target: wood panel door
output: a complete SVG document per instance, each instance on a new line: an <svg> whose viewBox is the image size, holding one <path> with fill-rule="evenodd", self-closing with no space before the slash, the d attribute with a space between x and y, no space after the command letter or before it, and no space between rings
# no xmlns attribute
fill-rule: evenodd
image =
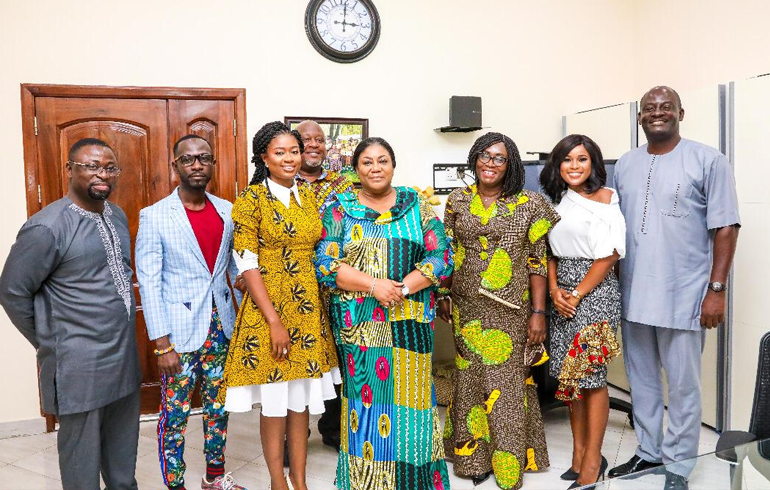
<svg viewBox="0 0 770 490"><path fill-rule="evenodd" d="M235 130L238 118L245 127L243 97L214 99L211 94L217 89L207 89L203 92L188 94L188 99L170 98L179 96L178 89L167 89L169 98L163 98L163 89L146 89L138 95L135 89L92 87L97 96L89 97L88 87L46 86L22 86L23 118L25 125L25 164L27 172L28 208L30 215L65 195L69 187L65 165L71 145L83 137L94 137L104 140L115 150L122 172L109 199L125 211L129 221L132 263L140 210L169 195L177 183L170 166L174 142L186 134L198 134L211 141L217 160L217 165L209 190L218 196L233 201L237 193L236 187L239 176L246 174L246 154L245 137L238 138ZM142 375L142 414L157 413L160 400L160 380L152 344L148 339L135 274L134 285L137 301L137 320L136 331ZM36 97L36 87L44 87Z"/></svg>

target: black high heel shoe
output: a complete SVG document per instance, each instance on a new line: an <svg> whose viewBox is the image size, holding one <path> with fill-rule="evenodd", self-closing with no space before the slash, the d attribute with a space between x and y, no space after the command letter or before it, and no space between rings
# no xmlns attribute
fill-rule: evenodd
<svg viewBox="0 0 770 490"><path fill-rule="evenodd" d="M580 474L571 468L566 471L560 476L560 479L567 481L576 481L579 475Z"/></svg>
<svg viewBox="0 0 770 490"><path fill-rule="evenodd" d="M488 479L492 474L492 472L491 471L478 475L474 476L471 478L474 486L478 486L479 485Z"/></svg>
<svg viewBox="0 0 770 490"><path fill-rule="evenodd" d="M585 488L594 488L595 484L599 482L604 480L605 474L608 467L608 462L603 455L598 475L596 481L593 486L587 487ZM583 486L576 479L570 487L569 486L567 490L580 488Z"/></svg>

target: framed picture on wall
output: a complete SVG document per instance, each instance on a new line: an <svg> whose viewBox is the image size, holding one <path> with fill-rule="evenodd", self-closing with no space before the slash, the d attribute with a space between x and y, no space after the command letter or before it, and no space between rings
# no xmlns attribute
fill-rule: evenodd
<svg viewBox="0 0 770 490"><path fill-rule="evenodd" d="M326 144L327 156L323 165L325 169L339 172L346 176L355 183L359 183L358 177L351 165L352 156L358 143L369 135L368 128L369 124L368 119L358 118L316 117L300 117L286 116L283 121L292 129L296 129L299 123L305 120L313 120L320 125L326 136Z"/></svg>

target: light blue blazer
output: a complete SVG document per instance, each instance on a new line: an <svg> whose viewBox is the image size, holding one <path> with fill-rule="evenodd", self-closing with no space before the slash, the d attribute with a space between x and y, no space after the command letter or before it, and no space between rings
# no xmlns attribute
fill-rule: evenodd
<svg viewBox="0 0 770 490"><path fill-rule="evenodd" d="M231 251L233 247L233 224L231 216L232 204L211 194L206 194L223 220L224 230L213 274L209 270L182 203L179 197L177 188L167 197L141 211L135 250L135 260L141 298L141 304L150 341L168 335L177 352L190 352L198 350L204 343L210 327L213 294L226 338L231 338L236 315L226 277L229 272L231 283L234 283L237 271ZM236 290L236 298L240 305L241 295Z"/></svg>

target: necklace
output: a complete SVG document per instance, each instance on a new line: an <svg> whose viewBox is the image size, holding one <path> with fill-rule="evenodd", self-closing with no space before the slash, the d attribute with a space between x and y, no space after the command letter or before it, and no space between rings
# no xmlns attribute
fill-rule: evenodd
<svg viewBox="0 0 770 490"><path fill-rule="evenodd" d="M501 190L499 190L495 193L491 195L486 196L482 194L479 189L477 192L483 202L488 203L488 202L496 200L500 195L501 194Z"/></svg>

